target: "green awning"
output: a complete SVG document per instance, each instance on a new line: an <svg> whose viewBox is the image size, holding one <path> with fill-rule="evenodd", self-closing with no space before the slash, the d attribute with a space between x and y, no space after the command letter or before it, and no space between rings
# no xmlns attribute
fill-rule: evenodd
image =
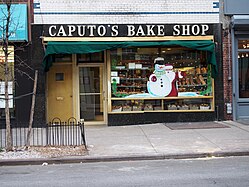
<svg viewBox="0 0 249 187"><path fill-rule="evenodd" d="M180 46L189 48L202 51L208 51L208 63L211 64L212 68L212 77L216 76L218 72L217 63L216 65L215 49L215 45L213 41L209 40L186 41L179 41L175 40L177 41L169 41L147 42L130 42L132 41L124 42L69 42L48 42L45 54L43 61L44 71L48 71L50 67L51 67L53 62L52 61L51 55L56 54L83 54L99 52L106 50L116 49L117 48L139 47L166 46L164 47L175 46Z"/></svg>

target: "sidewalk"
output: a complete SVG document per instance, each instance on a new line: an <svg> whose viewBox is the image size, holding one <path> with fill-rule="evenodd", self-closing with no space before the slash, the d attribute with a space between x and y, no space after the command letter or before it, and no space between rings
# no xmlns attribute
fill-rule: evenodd
<svg viewBox="0 0 249 187"><path fill-rule="evenodd" d="M104 126L86 126L86 138L89 152L87 156L44 159L18 160L10 160L0 161L0 165L34 164L40 164L44 162L51 163L69 163L92 162L104 161L127 160L164 159L195 158L218 156L240 156L249 155L249 125L246 125L231 121L224 122L218 122L231 128L192 129L176 130L171 130L163 123L145 125L123 126L114 126L110 127Z"/></svg>
<svg viewBox="0 0 249 187"><path fill-rule="evenodd" d="M96 127L86 128L86 137L89 148L89 157L121 157L144 156L156 156L179 155L190 155L201 154L228 153L249 152L249 126L230 121L228 122L218 122L230 127L230 128L195 129L173 130L170 129L163 124L138 125L134 126L108 127Z"/></svg>

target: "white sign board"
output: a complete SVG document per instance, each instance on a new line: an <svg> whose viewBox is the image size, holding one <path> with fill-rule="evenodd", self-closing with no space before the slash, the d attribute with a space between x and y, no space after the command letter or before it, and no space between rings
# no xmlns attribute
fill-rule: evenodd
<svg viewBox="0 0 249 187"><path fill-rule="evenodd" d="M3 94L4 96L5 92L5 82L0 82L0 94L2 95ZM8 82L8 94L11 94L9 95L13 94L13 82Z"/></svg>
<svg viewBox="0 0 249 187"><path fill-rule="evenodd" d="M0 108L5 108L5 99L4 95L0 95ZM13 95L9 95L9 108L13 108Z"/></svg>

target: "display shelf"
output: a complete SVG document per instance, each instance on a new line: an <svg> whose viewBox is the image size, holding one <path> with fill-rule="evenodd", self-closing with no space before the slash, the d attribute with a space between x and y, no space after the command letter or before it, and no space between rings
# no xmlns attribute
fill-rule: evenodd
<svg viewBox="0 0 249 187"><path fill-rule="evenodd" d="M139 113L143 113L146 111L123 111L121 112L109 112L109 114L126 114Z"/></svg>
<svg viewBox="0 0 249 187"><path fill-rule="evenodd" d="M142 98L131 98L133 97L129 98L111 98L111 100L174 100L189 99L211 99L214 97L212 96L195 96L187 97L183 96L180 96L176 97L156 97L144 98L140 97Z"/></svg>
<svg viewBox="0 0 249 187"><path fill-rule="evenodd" d="M178 85L178 87L204 87L208 85L206 84L204 85Z"/></svg>
<svg viewBox="0 0 249 187"><path fill-rule="evenodd" d="M145 77L120 77L120 79L133 81L136 80L145 80L146 78L146 80L149 78Z"/></svg>
<svg viewBox="0 0 249 187"><path fill-rule="evenodd" d="M164 113L170 113L174 112L179 113L185 112L183 113L194 112L214 112L214 109L211 109L207 110L159 110L143 111L130 111L114 112L109 112L109 114L125 114L140 113L161 113L159 112Z"/></svg>
<svg viewBox="0 0 249 187"><path fill-rule="evenodd" d="M151 70L148 68L133 68L135 69L123 68L116 67L111 69L113 71L130 71L141 70L145 70L143 71L147 70Z"/></svg>
<svg viewBox="0 0 249 187"><path fill-rule="evenodd" d="M146 85L139 85L129 86L125 86L121 85L116 87L125 88L139 88L146 87Z"/></svg>
<svg viewBox="0 0 249 187"><path fill-rule="evenodd" d="M155 113L160 112L179 112L177 113L186 112L211 112L215 110L212 109L208 109L210 110L159 110L147 111L143 111L144 113L153 112ZM122 113L121 111L120 113Z"/></svg>
<svg viewBox="0 0 249 187"><path fill-rule="evenodd" d="M119 98L112 99L112 105L115 109L112 110L111 113L121 113L126 112L130 113L143 112L196 112L196 111L200 112L205 111L214 111L213 97L211 96L201 96L197 97L168 97L160 98L162 97L154 98L123 98L117 99Z"/></svg>

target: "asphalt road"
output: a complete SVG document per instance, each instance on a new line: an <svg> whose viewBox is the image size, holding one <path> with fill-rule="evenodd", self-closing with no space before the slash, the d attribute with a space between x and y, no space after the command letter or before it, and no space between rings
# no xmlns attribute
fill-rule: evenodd
<svg viewBox="0 0 249 187"><path fill-rule="evenodd" d="M231 157L229 158L193 159L194 160L161 160L153 161L107 162L89 163L71 164L39 166L6 166L0 167L0 186L5 187L9 186L13 187L18 186L33 187L40 186L44 187L55 186L69 187L67 186L106 187L141 186L145 187L172 186L179 186L204 187L208 186L235 187L249 187L249 157Z"/></svg>

